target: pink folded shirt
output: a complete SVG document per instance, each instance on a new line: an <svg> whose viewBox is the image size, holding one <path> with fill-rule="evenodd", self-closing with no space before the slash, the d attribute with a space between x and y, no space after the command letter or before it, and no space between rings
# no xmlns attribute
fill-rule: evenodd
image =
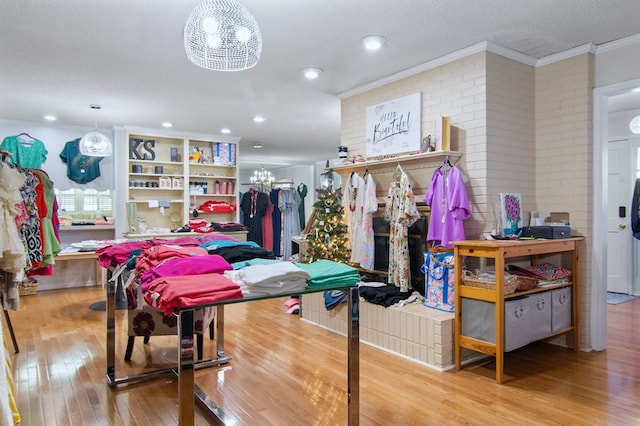
<svg viewBox="0 0 640 426"><path fill-rule="evenodd" d="M143 292L147 291L148 286L155 278L183 275L194 275L214 273L222 273L233 268L222 256L213 254L202 256L175 258L170 259L141 274L138 279L140 283Z"/></svg>

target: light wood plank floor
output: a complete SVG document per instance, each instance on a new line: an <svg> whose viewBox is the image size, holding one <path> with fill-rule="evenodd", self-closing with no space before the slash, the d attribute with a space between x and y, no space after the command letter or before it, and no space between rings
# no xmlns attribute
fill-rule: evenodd
<svg viewBox="0 0 640 426"><path fill-rule="evenodd" d="M540 342L506 356L504 386L494 382L494 363L490 361L455 372L439 372L364 345L360 346L360 424L365 425L439 425L460 424L539 425L640 425L640 300L609 306L609 350L602 352L580 353ZM105 385L105 313L90 310L88 305L105 297L101 288L42 291L36 295L23 297L21 310L10 312L21 351L12 357L18 406L25 425L171 425L177 423L177 381L170 377L114 390ZM257 425L346 425L346 339L286 314L282 299L229 306L226 310L225 349L234 359L227 366L196 371L196 381L225 410L238 418L238 424ZM176 363L175 337L154 337L147 346L138 339L130 364L123 361L125 342L125 311L118 311L118 336L117 367L119 376ZM196 424L210 424L213 420L196 405ZM205 338L205 353L213 357L215 344ZM8 347L12 349L9 337L5 330Z"/></svg>

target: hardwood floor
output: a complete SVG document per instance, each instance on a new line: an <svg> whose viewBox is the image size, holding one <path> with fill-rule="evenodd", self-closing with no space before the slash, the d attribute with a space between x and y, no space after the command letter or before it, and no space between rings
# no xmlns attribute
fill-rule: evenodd
<svg viewBox="0 0 640 426"><path fill-rule="evenodd" d="M640 425L640 299L618 305L608 305L609 320L608 351L581 353L539 342L505 356L505 385L496 385L493 364L490 360L458 371L439 372L364 345L360 345L360 425L447 425L451 424L550 425ZM12 356L17 403L24 425L169 425L177 423L177 381L169 376L113 390L105 382L105 313L90 310L88 305L105 297L101 287L40 292L21 298L22 309L10 313L21 352ZM225 350L234 358L227 366L196 371L196 382L227 412L238 418L238 424L257 425L346 425L346 339L286 313L281 299L230 306L226 307ZM137 340L131 363L123 362L126 339L124 311L118 311L117 370L119 376L176 363L175 337L153 337L147 346ZM196 424L210 424L213 420L196 405ZM216 345L205 337L205 354L213 356ZM5 330L6 345L12 350L11 340Z"/></svg>

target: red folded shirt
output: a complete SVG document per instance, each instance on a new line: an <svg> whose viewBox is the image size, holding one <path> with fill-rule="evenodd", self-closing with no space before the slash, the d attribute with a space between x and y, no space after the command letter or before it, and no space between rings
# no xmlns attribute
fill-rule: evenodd
<svg viewBox="0 0 640 426"><path fill-rule="evenodd" d="M210 200L202 204L198 209L199 211L208 212L236 212L236 205L227 203L228 202L214 200Z"/></svg>
<svg viewBox="0 0 640 426"><path fill-rule="evenodd" d="M209 274L186 275L158 278L149 283L147 290L144 294L145 301L151 306L169 316L173 314L177 308L187 308L215 302L225 300L242 298L242 292L239 285L225 276L217 273Z"/></svg>

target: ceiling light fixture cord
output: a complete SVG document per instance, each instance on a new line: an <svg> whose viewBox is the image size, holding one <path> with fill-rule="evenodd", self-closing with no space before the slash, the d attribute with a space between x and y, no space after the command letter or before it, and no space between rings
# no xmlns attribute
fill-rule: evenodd
<svg viewBox="0 0 640 426"><path fill-rule="evenodd" d="M187 56L194 64L207 69L221 71L238 71L248 69L256 65L260 58L262 47L262 37L257 22L248 10L233 0L206 0L194 9L187 20L184 31L184 45Z"/></svg>

